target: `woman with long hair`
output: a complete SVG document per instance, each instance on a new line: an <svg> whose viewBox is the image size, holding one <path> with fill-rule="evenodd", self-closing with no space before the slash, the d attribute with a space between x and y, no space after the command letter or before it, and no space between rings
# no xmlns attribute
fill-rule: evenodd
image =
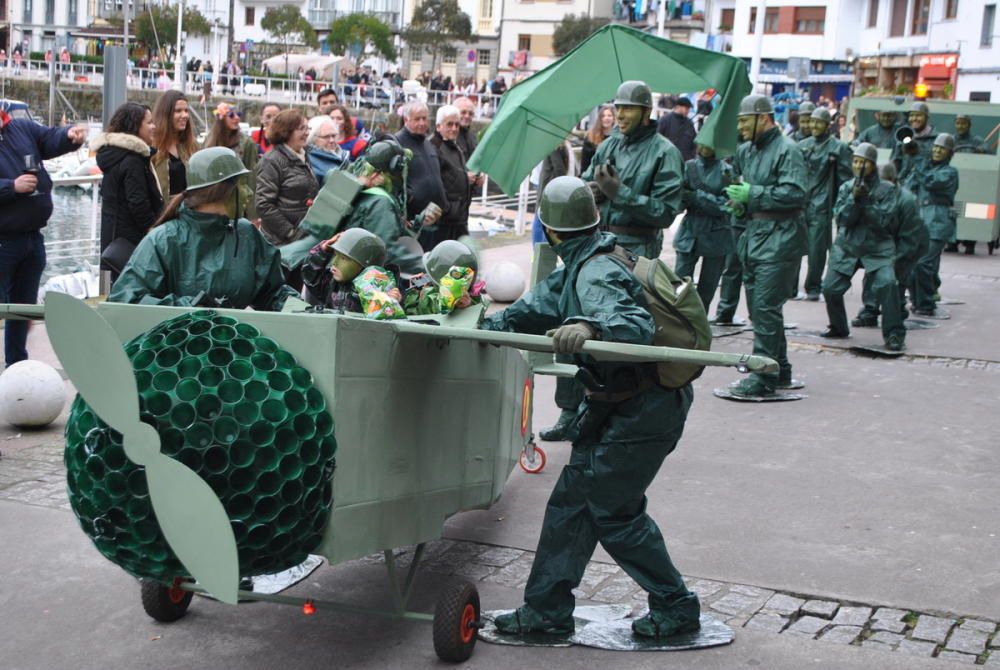
<svg viewBox="0 0 1000 670"><path fill-rule="evenodd" d="M232 149L215 147L196 152L188 162L186 190L174 197L149 234L141 242L109 294L108 302L180 306L200 306L242 309L251 306L259 310L279 311L289 297L297 296L296 292L284 283L278 250L268 243L252 224L237 214L241 208L239 179L248 172Z"/></svg>
<svg viewBox="0 0 1000 670"><path fill-rule="evenodd" d="M250 137L242 133L240 125L242 116L236 108L228 103L221 101L213 112L216 119L209 131L204 143L204 148L223 147L233 150L249 172L241 180L242 201L246 203L246 210L241 214L254 221L257 217L253 194L256 190L256 175L255 171L258 161L259 151L257 146Z"/></svg>
<svg viewBox="0 0 1000 670"><path fill-rule="evenodd" d="M104 132L93 139L90 144L91 149L96 151L96 161L103 173L100 191L102 198L101 227L101 254L117 239L122 238L129 244L120 243L115 246L120 251L113 260L104 259L101 265L114 273L121 269L128 255L126 248L130 245L138 245L153 224L163 208L161 189L151 164L156 128L149 107L133 102L126 102L116 110Z"/></svg>
<svg viewBox="0 0 1000 670"><path fill-rule="evenodd" d="M349 152L352 160L357 159L364 151L367 147L367 140L360 136L355 123L346 107L338 104L333 106L330 112L330 116L340 127L337 140L338 145Z"/></svg>
<svg viewBox="0 0 1000 670"><path fill-rule="evenodd" d="M298 227L309 207L309 202L318 194L319 186L307 158L305 151L309 134L309 127L301 111L294 109L281 111L271 122L268 138L274 148L262 157L259 168L255 198L261 221L261 229L267 239L278 247L301 238Z"/></svg>
<svg viewBox="0 0 1000 670"><path fill-rule="evenodd" d="M193 128L191 121L188 102L183 94L174 89L163 94L157 102L152 113L156 131L154 139L155 154L153 154L152 163L160 186L162 199L166 202L173 196L183 192L186 188L186 168L189 158L197 149Z"/></svg>
<svg viewBox="0 0 1000 670"><path fill-rule="evenodd" d="M599 109L594 123L588 131L583 146L581 154L581 174L588 169L598 147L611 133L615 125L615 117L613 108L609 105L602 105Z"/></svg>

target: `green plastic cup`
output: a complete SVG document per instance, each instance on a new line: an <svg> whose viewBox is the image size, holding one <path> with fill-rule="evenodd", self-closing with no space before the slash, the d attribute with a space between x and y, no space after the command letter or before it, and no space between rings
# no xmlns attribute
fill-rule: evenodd
<svg viewBox="0 0 1000 670"><path fill-rule="evenodd" d="M183 356L182 350L176 347L168 347L160 349L156 355L155 364L162 369L173 368L178 364Z"/></svg>
<svg viewBox="0 0 1000 670"><path fill-rule="evenodd" d="M236 335L236 330L230 325L218 325L209 330L209 338L214 342L218 344L228 344Z"/></svg>
<svg viewBox="0 0 1000 670"><path fill-rule="evenodd" d="M148 488L144 469L135 469L127 476L127 488L130 495L134 497L139 497L148 495Z"/></svg>
<svg viewBox="0 0 1000 670"><path fill-rule="evenodd" d="M316 423L317 435L323 437L332 434L334 426L332 417L326 412L321 412L316 415Z"/></svg>
<svg viewBox="0 0 1000 670"><path fill-rule="evenodd" d="M274 443L275 447L283 454L288 454L296 452L299 446L299 438L293 429L286 427L282 427L276 431Z"/></svg>
<svg viewBox="0 0 1000 670"><path fill-rule="evenodd" d="M316 432L315 421L309 414L298 414L293 420L293 429L299 440L307 440L313 437Z"/></svg>
<svg viewBox="0 0 1000 670"><path fill-rule="evenodd" d="M254 506L253 516L255 520L266 523L272 522L277 516L280 510L280 506L276 498L268 496L258 498Z"/></svg>
<svg viewBox="0 0 1000 670"><path fill-rule="evenodd" d="M205 477L205 480L216 494L221 498L229 493L229 485L228 478L221 474L210 474Z"/></svg>
<svg viewBox="0 0 1000 670"><path fill-rule="evenodd" d="M220 474L225 472L229 469L230 462L227 450L221 446L216 445L210 447L204 451L203 458L203 467L204 471L210 474Z"/></svg>
<svg viewBox="0 0 1000 670"><path fill-rule="evenodd" d="M185 351L188 355L197 357L204 356L212 348L212 340L205 336L197 336L188 340L185 346Z"/></svg>
<svg viewBox="0 0 1000 670"><path fill-rule="evenodd" d="M84 467L86 472L93 481L103 481L106 474L106 468L102 456L98 454L94 454L86 459Z"/></svg>
<svg viewBox="0 0 1000 670"><path fill-rule="evenodd" d="M247 545L252 549L259 551L265 549L273 536L273 531L270 526L265 523L252 525L249 528L247 536Z"/></svg>
<svg viewBox="0 0 1000 670"><path fill-rule="evenodd" d="M325 462L332 460L336 452L336 439L331 435L322 439L321 444L321 460Z"/></svg>
<svg viewBox="0 0 1000 670"><path fill-rule="evenodd" d="M247 440L237 440L229 447L229 455L232 465L237 468L241 468L246 467L253 463L256 449L253 443Z"/></svg>
<svg viewBox="0 0 1000 670"><path fill-rule="evenodd" d="M260 333L258 329L251 324L243 323L238 323L235 327L237 334L241 337L250 340L259 337Z"/></svg>
<svg viewBox="0 0 1000 670"><path fill-rule="evenodd" d="M283 399L286 406L291 414L296 415L306 412L307 406L307 402L303 394L296 390L289 390L284 393Z"/></svg>
<svg viewBox="0 0 1000 670"><path fill-rule="evenodd" d="M246 540L248 532L248 526L244 521L238 520L231 520L230 523L236 541L238 545L242 543Z"/></svg>
<svg viewBox="0 0 1000 670"><path fill-rule="evenodd" d="M154 542L160 537L160 530L158 526L154 521L148 519L144 519L134 523L133 532L141 544L149 544Z"/></svg>
<svg viewBox="0 0 1000 670"><path fill-rule="evenodd" d="M280 460L278 473L287 480L297 479L302 475L304 468L303 459L294 454L287 454Z"/></svg>
<svg viewBox="0 0 1000 670"><path fill-rule="evenodd" d="M319 444L313 440L309 440L302 443L299 452L299 456L302 462L307 466L312 466L319 463L321 450Z"/></svg>
<svg viewBox="0 0 1000 670"><path fill-rule="evenodd" d="M205 335L210 331L214 324L210 320L200 319L194 321L187 329L190 334L196 336Z"/></svg>
<svg viewBox="0 0 1000 670"><path fill-rule="evenodd" d="M263 403L261 410L262 417L266 420L276 424L284 421L288 415L288 410L280 400L270 399Z"/></svg>
<svg viewBox="0 0 1000 670"><path fill-rule="evenodd" d="M158 333L152 333L143 338L140 344L140 350L157 350L161 348L164 338L162 334Z"/></svg>
<svg viewBox="0 0 1000 670"><path fill-rule="evenodd" d="M285 392L292 388L292 381L290 376L283 371L278 370L274 370L267 375L268 384L272 390L281 393Z"/></svg>
<svg viewBox="0 0 1000 670"><path fill-rule="evenodd" d="M280 497L283 503L287 505L293 505L299 503L302 499L304 495L305 489L301 480L297 479L287 481L281 486Z"/></svg>
<svg viewBox="0 0 1000 670"><path fill-rule="evenodd" d="M144 370L150 367L155 362L155 353L148 349L142 349L132 360L132 365L134 370Z"/></svg>
<svg viewBox="0 0 1000 670"><path fill-rule="evenodd" d="M229 326L235 328L238 322L237 320L231 317L222 315L215 312L211 317L212 322L216 325L221 326Z"/></svg>
<svg viewBox="0 0 1000 670"><path fill-rule="evenodd" d="M152 386L153 375L147 370L139 370L134 373L136 384L136 388L141 389L146 389Z"/></svg>
<svg viewBox="0 0 1000 670"><path fill-rule="evenodd" d="M202 450L208 448L212 443L214 437L212 428L204 423L199 422L192 425L185 433L185 440L187 444L197 449ZM180 451L182 452L191 447L186 447Z"/></svg>
<svg viewBox="0 0 1000 670"><path fill-rule="evenodd" d="M227 511L231 519L247 519L253 512L254 501L250 496L241 493L230 497L226 506Z"/></svg>
<svg viewBox="0 0 1000 670"><path fill-rule="evenodd" d="M256 480L255 472L248 468L241 467L232 470L229 476L229 487L232 492L239 493L248 493L253 490Z"/></svg>
<svg viewBox="0 0 1000 670"><path fill-rule="evenodd" d="M236 420L231 417L222 416L215 421L213 429L216 442L223 445L229 445L236 441L239 435L240 427Z"/></svg>
<svg viewBox="0 0 1000 670"><path fill-rule="evenodd" d="M165 393L156 391L145 395L145 406L147 411L156 417L166 416L172 408L172 401L169 395Z"/></svg>
<svg viewBox="0 0 1000 670"><path fill-rule="evenodd" d="M164 340L164 345L172 347L178 347L185 343L188 338L188 334L183 328L178 328L167 334ZM176 327L180 324L174 323L174 326Z"/></svg>
<svg viewBox="0 0 1000 670"><path fill-rule="evenodd" d="M208 360L210 364L220 367L227 367L235 358L234 353L228 348L216 345L208 352Z"/></svg>
<svg viewBox="0 0 1000 670"><path fill-rule="evenodd" d="M235 379L244 382L250 380L253 375L254 370L252 365L247 360L235 360L226 367L229 375Z"/></svg>
<svg viewBox="0 0 1000 670"><path fill-rule="evenodd" d="M254 458L254 468L261 474L272 471L276 469L280 460L280 456L279 452L271 447L266 448L261 448L256 451Z"/></svg>
<svg viewBox="0 0 1000 670"><path fill-rule="evenodd" d="M297 366L291 370L291 375L294 385L301 390L304 390L311 387L313 382L312 375L304 368L300 366Z"/></svg>
<svg viewBox="0 0 1000 670"><path fill-rule="evenodd" d="M270 394L270 390L266 383L258 380L253 380L246 383L244 389L244 393L246 400L258 403L262 402L268 398Z"/></svg>
<svg viewBox="0 0 1000 670"><path fill-rule="evenodd" d="M227 379L220 384L217 391L218 396L223 403L228 404L235 404L242 400L244 395L242 382L232 379Z"/></svg>
<svg viewBox="0 0 1000 670"><path fill-rule="evenodd" d="M222 401L218 396L212 395L204 394L195 401L194 407L199 417L212 422L220 416L223 408Z"/></svg>
<svg viewBox="0 0 1000 670"><path fill-rule="evenodd" d="M186 465L187 467L196 472L200 471L203 463L201 450L190 447L186 447L178 453L177 460Z"/></svg>
<svg viewBox="0 0 1000 670"><path fill-rule="evenodd" d="M184 378L196 378L202 366L202 362L198 357L192 356L185 356L179 363L177 369L179 377Z"/></svg>
<svg viewBox="0 0 1000 670"><path fill-rule="evenodd" d="M306 489L313 489L320 484L322 477L322 468L315 466L309 466L304 471L301 480Z"/></svg>
<svg viewBox="0 0 1000 670"><path fill-rule="evenodd" d="M248 426L258 419L259 415L259 409L256 403L246 400L236 404L233 409L233 416L241 426Z"/></svg>
<svg viewBox="0 0 1000 670"><path fill-rule="evenodd" d="M279 555L285 552L291 543L292 539L291 535L285 532L280 532L274 536L268 546L269 552Z"/></svg>
<svg viewBox="0 0 1000 670"><path fill-rule="evenodd" d="M179 381L175 389L175 393L178 399L186 403L192 402L202 395L205 387L197 379L186 378Z"/></svg>
<svg viewBox="0 0 1000 670"><path fill-rule="evenodd" d="M268 353L258 352L252 355L250 359L251 363L256 371L263 373L271 372L276 367L276 363L274 357Z"/></svg>
<svg viewBox="0 0 1000 670"><path fill-rule="evenodd" d="M114 497L120 497L126 495L128 491L128 485L127 478L123 473L116 471L108 471L104 479L104 484L110 494Z"/></svg>
<svg viewBox="0 0 1000 670"><path fill-rule="evenodd" d="M197 414L194 406L187 402L183 402L174 406L170 413L170 421L172 426L177 429L182 431L187 429L195 422Z"/></svg>
<svg viewBox="0 0 1000 670"><path fill-rule="evenodd" d="M311 514L315 513L322 503L322 495L320 490L315 488L308 491L303 500L303 508L307 514Z"/></svg>
<svg viewBox="0 0 1000 670"><path fill-rule="evenodd" d="M291 369L297 366L294 356L285 350L278 350L274 355L279 367L285 369Z"/></svg>
<svg viewBox="0 0 1000 670"><path fill-rule="evenodd" d="M225 378L225 371L221 368L211 366L207 366L202 368L198 375L198 381L206 388L213 388L218 386Z"/></svg>
<svg viewBox="0 0 1000 670"><path fill-rule="evenodd" d="M286 505L281 508L275 521L275 526L278 531L278 538L283 534L291 541L291 535L287 534L296 526L301 517L300 511L295 507L291 505Z"/></svg>
<svg viewBox="0 0 1000 670"><path fill-rule="evenodd" d="M158 373L153 378L152 385L154 389L168 393L174 390L178 383L179 378L173 371L165 370Z"/></svg>
<svg viewBox="0 0 1000 670"><path fill-rule="evenodd" d="M237 358L248 358L252 356L255 350L252 342L248 339L237 337L230 343L230 347Z"/></svg>
<svg viewBox="0 0 1000 670"><path fill-rule="evenodd" d="M279 350L278 344L272 339L265 337L258 337L254 339L255 348L259 351L272 354Z"/></svg>
<svg viewBox="0 0 1000 670"><path fill-rule="evenodd" d="M266 421L258 421L251 426L249 433L250 441L258 447L272 447L275 434L274 426Z"/></svg>
<svg viewBox="0 0 1000 670"><path fill-rule="evenodd" d="M262 496L268 497L276 495L279 491L283 482L281 477L278 472L273 471L264 472L260 474L257 480L256 491Z"/></svg>
<svg viewBox="0 0 1000 670"><path fill-rule="evenodd" d="M173 456L183 447L184 441L184 435L181 430L174 428L168 428L160 431L161 448L161 452L169 456Z"/></svg>

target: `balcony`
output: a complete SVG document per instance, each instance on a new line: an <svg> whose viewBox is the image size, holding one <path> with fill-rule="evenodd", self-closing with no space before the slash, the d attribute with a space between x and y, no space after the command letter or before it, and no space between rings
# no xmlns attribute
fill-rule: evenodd
<svg viewBox="0 0 1000 670"><path fill-rule="evenodd" d="M477 23L476 33L479 35L492 35L496 34L496 30L494 28L492 16L485 18L480 18Z"/></svg>
<svg viewBox="0 0 1000 670"><path fill-rule="evenodd" d="M319 7L310 7L308 11L307 18L310 24L317 30L328 30L331 23L335 20L349 15L356 12L351 12ZM395 32L400 31L400 12L390 11L375 12L367 12L374 15L386 24Z"/></svg>

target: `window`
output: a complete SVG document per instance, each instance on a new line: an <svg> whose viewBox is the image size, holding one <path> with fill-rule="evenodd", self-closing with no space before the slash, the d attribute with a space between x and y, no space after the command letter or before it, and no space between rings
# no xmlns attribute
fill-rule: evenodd
<svg viewBox="0 0 1000 670"><path fill-rule="evenodd" d="M446 47L442 53L442 64L456 64L456 49L453 47Z"/></svg>
<svg viewBox="0 0 1000 670"><path fill-rule="evenodd" d="M981 47L992 47L993 43L994 26L996 10L996 4L990 4L984 6L981 36Z"/></svg>
<svg viewBox="0 0 1000 670"><path fill-rule="evenodd" d="M255 7L245 7L245 26L255 26Z"/></svg>
<svg viewBox="0 0 1000 670"><path fill-rule="evenodd" d="M721 10L721 15L719 28L719 32L732 32L735 20L735 9L730 8Z"/></svg>
<svg viewBox="0 0 1000 670"><path fill-rule="evenodd" d="M493 0L480 0L480 17L485 19L486 18L491 18L493 15Z"/></svg>
<svg viewBox="0 0 1000 670"><path fill-rule="evenodd" d="M55 0L46 0L45 18L46 24L50 26L55 23Z"/></svg>
<svg viewBox="0 0 1000 670"><path fill-rule="evenodd" d="M531 35L519 34L518 37L518 44L517 51L531 51Z"/></svg>
<svg viewBox="0 0 1000 670"><path fill-rule="evenodd" d="M410 60L412 62L421 62L423 57L422 48L421 46L412 46L409 48Z"/></svg>
<svg viewBox="0 0 1000 670"><path fill-rule="evenodd" d="M881 0L869 0L867 27L870 28L876 27L877 23L879 5Z"/></svg>
<svg viewBox="0 0 1000 670"><path fill-rule="evenodd" d="M957 18L958 8L958 0L946 0L945 15L945 19L953 19Z"/></svg>
<svg viewBox="0 0 1000 670"><path fill-rule="evenodd" d="M23 21L27 23L32 23L33 21L32 15L33 11L32 0L24 0L23 13Z"/></svg>
<svg viewBox="0 0 1000 670"><path fill-rule="evenodd" d="M916 35L923 35L927 33L930 9L930 0L915 0L911 24L911 34Z"/></svg>
<svg viewBox="0 0 1000 670"><path fill-rule="evenodd" d="M67 25L76 25L78 21L77 0L69 0L68 5L68 14Z"/></svg>
<svg viewBox="0 0 1000 670"><path fill-rule="evenodd" d="M779 17L779 10L776 8L770 8L766 10L764 25L764 34L774 34L778 33ZM751 8L749 27L749 31L752 35L755 31L756 19L756 7Z"/></svg>
<svg viewBox="0 0 1000 670"><path fill-rule="evenodd" d="M905 35L905 26L908 4L908 0L892 0L892 10L890 32L890 37L899 37Z"/></svg>
<svg viewBox="0 0 1000 670"><path fill-rule="evenodd" d="M486 49L477 49L477 64L481 66L490 66L492 63L491 51Z"/></svg>
<svg viewBox="0 0 1000 670"><path fill-rule="evenodd" d="M797 7L794 11L795 22L794 23L794 33L799 34L823 34L825 27L825 7Z"/></svg>

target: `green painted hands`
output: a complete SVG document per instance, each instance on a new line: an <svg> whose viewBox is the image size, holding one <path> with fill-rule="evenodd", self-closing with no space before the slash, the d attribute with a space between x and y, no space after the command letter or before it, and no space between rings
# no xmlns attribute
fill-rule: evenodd
<svg viewBox="0 0 1000 670"><path fill-rule="evenodd" d="M728 186L726 189L726 194L734 203L745 204L748 202L751 185L747 183L741 183Z"/></svg>

